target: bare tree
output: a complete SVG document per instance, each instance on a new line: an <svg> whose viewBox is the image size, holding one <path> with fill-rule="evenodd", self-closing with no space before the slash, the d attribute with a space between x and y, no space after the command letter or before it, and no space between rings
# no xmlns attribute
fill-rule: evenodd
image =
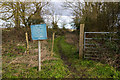
<svg viewBox="0 0 120 80"><path fill-rule="evenodd" d="M51 24L53 29L55 30L58 29L58 22L60 21L61 17L60 13L59 16L56 12L56 10L55 5L52 1L49 6L48 11L49 17L46 18L50 20L47 21L52 22L49 24Z"/></svg>
<svg viewBox="0 0 120 80"><path fill-rule="evenodd" d="M24 24L24 26L29 27L31 23L31 21L30 21L33 17L33 15L36 19L39 15L40 19L42 14L43 9L47 4L48 6L48 2L4 2L0 4L1 8L0 14L1 12L0 16L0 20L1 19L5 21L7 21L11 19L11 21L14 21L15 25L15 27L20 27L20 24Z"/></svg>

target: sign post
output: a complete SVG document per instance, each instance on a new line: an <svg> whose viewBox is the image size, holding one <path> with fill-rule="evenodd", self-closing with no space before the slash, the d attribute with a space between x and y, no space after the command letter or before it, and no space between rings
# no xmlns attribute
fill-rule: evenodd
<svg viewBox="0 0 120 80"><path fill-rule="evenodd" d="M39 40L38 43L38 66L39 66L38 70L41 71L41 45Z"/></svg>
<svg viewBox="0 0 120 80"><path fill-rule="evenodd" d="M41 47L40 40L44 40L47 39L47 33L46 24L39 24L35 25L31 25L31 31L32 39L34 40L38 40L38 71L41 71Z"/></svg>

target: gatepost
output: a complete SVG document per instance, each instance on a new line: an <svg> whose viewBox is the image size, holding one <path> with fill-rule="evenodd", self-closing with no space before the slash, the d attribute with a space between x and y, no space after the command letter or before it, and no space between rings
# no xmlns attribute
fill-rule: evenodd
<svg viewBox="0 0 120 80"><path fill-rule="evenodd" d="M84 33L84 24L80 24L80 31L79 44L79 58L82 59L83 57L83 45Z"/></svg>

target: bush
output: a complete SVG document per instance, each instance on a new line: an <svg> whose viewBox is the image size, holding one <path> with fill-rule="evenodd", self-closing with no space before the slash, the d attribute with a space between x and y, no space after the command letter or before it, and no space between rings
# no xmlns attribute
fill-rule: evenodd
<svg viewBox="0 0 120 80"><path fill-rule="evenodd" d="M105 35L101 38L103 38L101 42L102 42L102 46L97 46L98 51L99 49L99 54L100 58L99 56L100 61L111 65L118 69L120 68L120 64L118 63L120 59L119 57L120 55L120 50L119 49L120 47L118 42L119 42L119 40L117 41L114 39L117 38L118 39L117 35L115 34L108 34L110 35ZM111 41L110 39L111 36ZM108 39L103 39L106 38Z"/></svg>

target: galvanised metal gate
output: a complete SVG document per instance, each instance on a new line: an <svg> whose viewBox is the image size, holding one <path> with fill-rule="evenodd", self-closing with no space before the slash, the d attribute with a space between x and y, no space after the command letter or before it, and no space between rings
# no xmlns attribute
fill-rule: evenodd
<svg viewBox="0 0 120 80"><path fill-rule="evenodd" d="M84 58L91 59L98 59L98 54L97 56L98 52L97 47L99 46L103 46L102 45L101 41L102 43L102 39L107 39L111 40L111 37L107 38L104 38L102 37L103 35L113 33L118 33L116 32L84 32ZM100 37L95 37L99 35L100 35L101 35L101 37L99 36ZM92 34L89 36L88 38L88 34ZM94 36L93 38L94 33L96 35L96 36Z"/></svg>

